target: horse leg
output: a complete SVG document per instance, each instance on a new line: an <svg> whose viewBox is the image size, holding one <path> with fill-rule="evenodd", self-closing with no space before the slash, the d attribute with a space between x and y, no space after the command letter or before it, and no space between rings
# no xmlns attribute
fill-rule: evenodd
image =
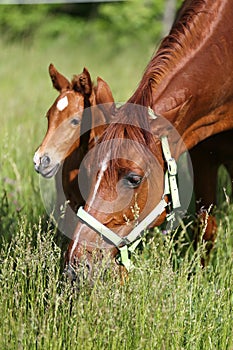
<svg viewBox="0 0 233 350"><path fill-rule="evenodd" d="M222 164L225 166L225 167L230 177L231 183L231 193L230 195L232 199L233 193L233 161L227 161Z"/></svg>
<svg viewBox="0 0 233 350"><path fill-rule="evenodd" d="M212 207L216 205L216 198L217 176L218 164L213 157L211 153L205 151L205 145L203 144L197 146L192 150L190 152L193 167L194 177L194 188L196 200L196 208L198 213L198 223L195 235L195 246L201 239L207 242L207 256L212 248L216 237L217 227L216 219L211 213Z"/></svg>

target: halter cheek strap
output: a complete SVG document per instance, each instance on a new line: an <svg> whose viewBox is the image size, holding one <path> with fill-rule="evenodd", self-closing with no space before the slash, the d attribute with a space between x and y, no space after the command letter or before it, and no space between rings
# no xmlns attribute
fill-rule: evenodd
<svg viewBox="0 0 233 350"><path fill-rule="evenodd" d="M164 189L165 194L170 194L171 196L172 205L173 209L178 209L181 205L179 197L179 194L177 182L176 178L177 174L177 165L175 160L171 155L171 154L167 136L162 136L161 139L162 148L165 160L167 164L167 171L165 174L165 191Z"/></svg>
<svg viewBox="0 0 233 350"><path fill-rule="evenodd" d="M125 237L120 236L101 223L95 218L88 213L81 207L78 210L77 215L79 219L92 229L96 231L101 237L118 248L120 254L118 258L118 262L126 267L129 272L132 269L133 265L130 259L130 255L136 248L142 239L142 233L156 218L160 216L168 205L164 198L166 194L171 196L171 203L169 203L173 209L180 207L179 193L176 179L177 171L177 167L175 159L171 157L169 145L167 137L163 136L161 139L162 148L165 160L167 164L167 170L165 174L165 178L164 193L161 200L153 210ZM171 218L171 213L167 215ZM174 213L172 213L172 217L174 218Z"/></svg>

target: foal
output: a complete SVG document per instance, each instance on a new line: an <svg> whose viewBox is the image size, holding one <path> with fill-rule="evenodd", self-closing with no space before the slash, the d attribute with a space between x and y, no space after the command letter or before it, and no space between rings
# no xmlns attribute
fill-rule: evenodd
<svg viewBox="0 0 233 350"><path fill-rule="evenodd" d="M46 178L50 178L55 176L57 197L56 206L56 211L59 218L60 214L60 208L68 201L66 220L62 221L65 230L67 225L70 227L66 234L71 234L77 220L76 216L76 212L80 205L84 204L78 181L79 169L84 156L90 148L92 148L105 129L110 120L106 111L114 101L111 91L107 83L99 77L97 79L97 86L93 86L88 70L84 68L82 73L73 77L71 82L64 76L58 72L54 65L50 64L49 69L49 73L53 86L59 93L59 95L47 112L48 128L45 137L35 153L33 160L36 171ZM106 108L100 105L107 103Z"/></svg>

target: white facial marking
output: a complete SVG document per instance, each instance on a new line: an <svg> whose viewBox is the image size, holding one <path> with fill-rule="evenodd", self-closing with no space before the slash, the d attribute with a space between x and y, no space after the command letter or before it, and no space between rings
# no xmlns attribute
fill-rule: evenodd
<svg viewBox="0 0 233 350"><path fill-rule="evenodd" d="M33 159L34 164L37 166L39 166L40 162L39 148L35 153Z"/></svg>
<svg viewBox="0 0 233 350"><path fill-rule="evenodd" d="M57 105L57 109L60 111L63 111L68 105L68 99L66 95L65 97L64 97L58 101Z"/></svg>
<svg viewBox="0 0 233 350"><path fill-rule="evenodd" d="M100 171L98 175L98 178L96 183L95 186L93 194L91 203L89 204L89 208L91 208L92 204L95 199L100 183L102 179L103 175L107 168L107 164L109 159L109 155L110 151L109 151L103 161L102 164Z"/></svg>
<svg viewBox="0 0 233 350"><path fill-rule="evenodd" d="M103 175L107 168L107 163L108 165L110 151L109 151L103 161L102 164L100 171L98 175L98 177L94 190L92 198L92 200L89 205L89 208L91 208L93 202L96 196L100 183L102 179ZM71 261L73 254L76 248L79 241L80 234L82 229L82 226L80 230L79 228L79 231L76 236L71 250L70 257L70 261Z"/></svg>
<svg viewBox="0 0 233 350"><path fill-rule="evenodd" d="M75 238L71 251L70 256L69 263L71 263L73 255L79 241L79 237L80 237L81 230L79 230L79 231Z"/></svg>

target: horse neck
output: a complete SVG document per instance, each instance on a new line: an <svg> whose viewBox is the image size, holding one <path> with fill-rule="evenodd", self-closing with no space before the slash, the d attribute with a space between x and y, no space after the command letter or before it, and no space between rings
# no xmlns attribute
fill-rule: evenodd
<svg viewBox="0 0 233 350"><path fill-rule="evenodd" d="M231 118L233 111L233 29L232 25L233 15L232 1L228 0L222 1L202 0L204 1L192 1L193 7L199 3L199 12L193 16L191 22L183 25L181 31L177 25L178 19L169 36L164 39L158 52L149 64L139 87L132 99L138 99L138 95L142 96L141 90L151 96L147 104L153 108L156 114L169 120L177 130L184 140L188 149L209 136L233 127L233 118ZM184 6L190 6L190 1L186 1ZM181 15L186 12L184 7Z"/></svg>

